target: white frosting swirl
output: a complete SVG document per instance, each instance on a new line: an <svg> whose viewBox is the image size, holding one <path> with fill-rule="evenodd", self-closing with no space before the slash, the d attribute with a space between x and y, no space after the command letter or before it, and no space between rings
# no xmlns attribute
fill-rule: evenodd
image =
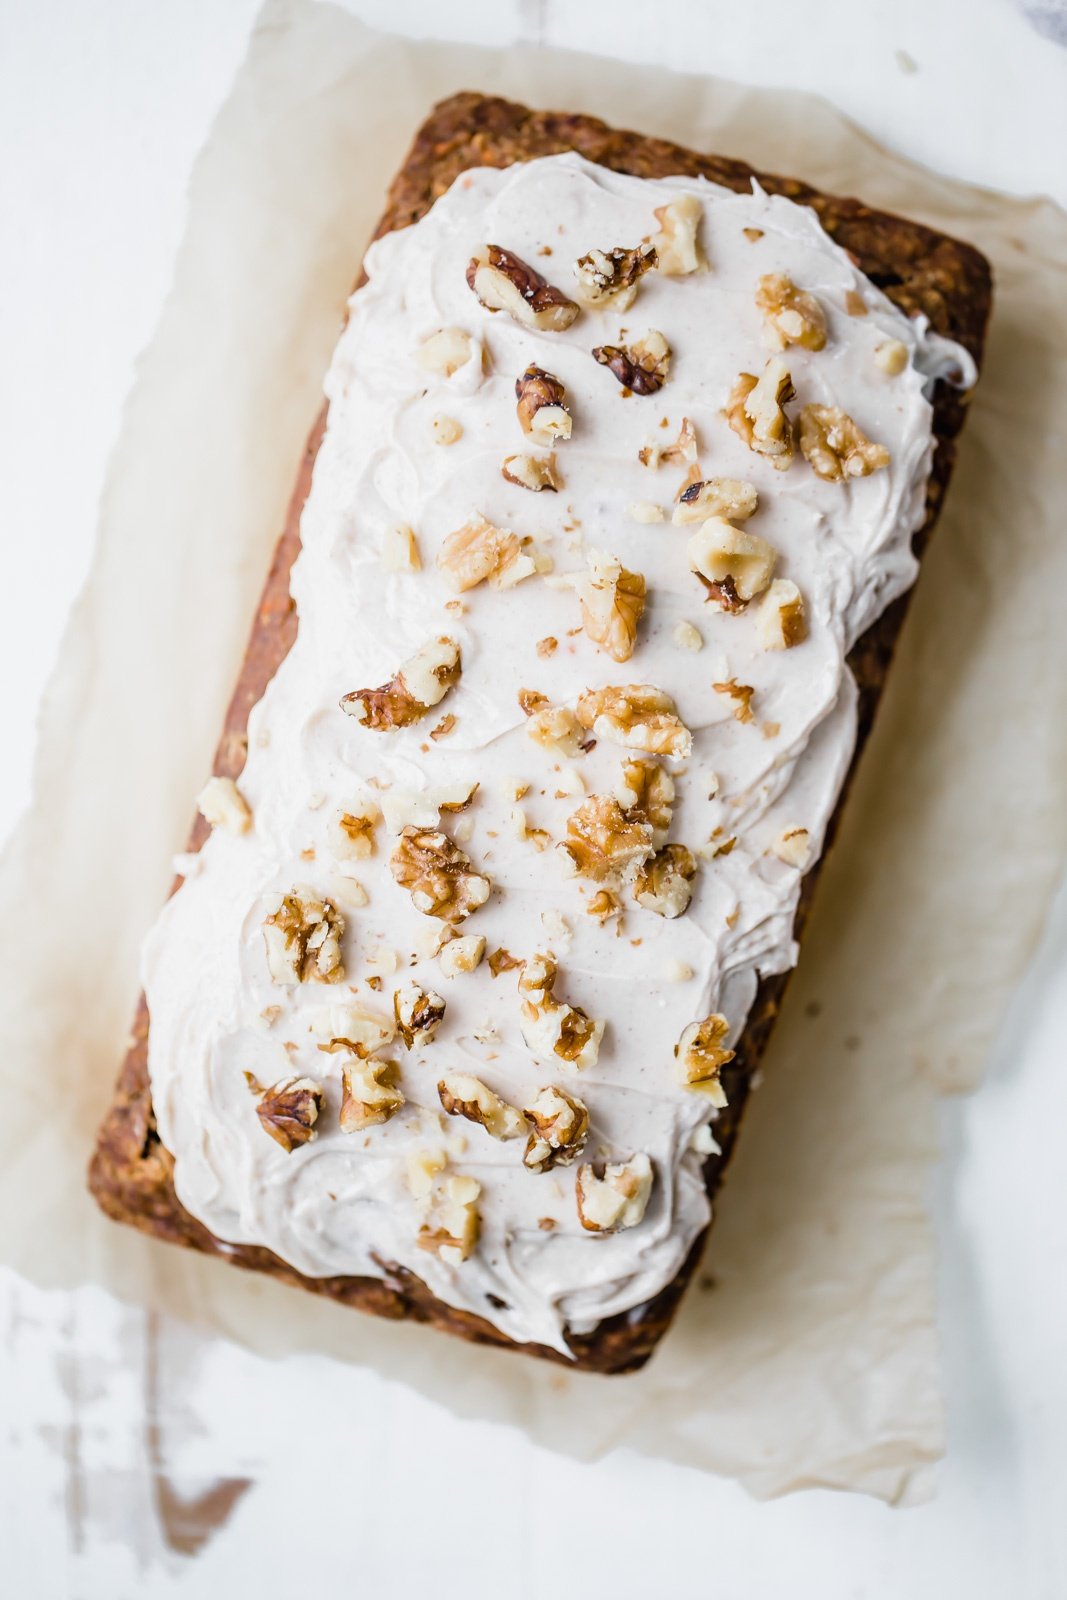
<svg viewBox="0 0 1067 1600"><path fill-rule="evenodd" d="M291 583L300 618L297 642L252 715L243 789L255 818L245 837L215 830L148 938L144 955L154 1107L182 1203L220 1239L266 1246L306 1275L383 1275L385 1262L409 1267L444 1301L484 1316L512 1338L566 1349L565 1334L642 1305L672 1278L710 1214L693 1137L709 1118L708 1101L676 1084L672 1048L688 1022L722 1010L738 1036L761 976L790 967L800 874L769 852L783 828L807 827L816 853L854 749L856 693L844 659L852 643L916 574L909 538L920 522L933 442L924 382L953 366L974 377L969 358L896 310L830 240L811 211L758 190L742 196L700 180L635 180L567 155L463 176L420 222L373 245L326 383L331 406ZM435 1087L442 1070L472 1071L517 1106L551 1078L522 1044L514 972L444 978L435 960L417 956L422 918L390 876L385 828L373 859L347 864L370 894L365 909L352 909L325 836L331 816L367 792L367 780L414 790L467 776L479 780L469 852L495 892L463 928L520 957L554 948L564 996L608 1024L597 1067L553 1075L590 1106L589 1156L649 1153L657 1177L644 1221L620 1233L588 1234L576 1218L573 1166L535 1175L521 1165L522 1142L497 1143L478 1127L442 1117ZM579 769L588 793L613 791L624 752L605 743L569 764L529 741L516 694L529 687L570 705L585 688L635 681L666 689L695 738L692 759L674 769L678 792L671 837L695 848L718 828L738 839L732 853L703 862L689 913L674 922L631 907L621 934L584 913L583 885L511 829L509 778L526 781L529 822L559 838L581 796L556 797L560 764ZM697 425L703 473L749 479L761 496L753 524L805 596L810 635L801 646L773 653L758 649L752 612L732 617L708 607L686 560L687 529L630 519L633 501L672 502L684 468L644 469L637 452L650 436L668 444L686 415ZM782 271L821 302L830 328L825 350L785 352L801 404L838 404L891 453L889 468L847 483L823 482L801 457L780 474L731 432L720 411L739 372L764 365L756 281ZM656 228L651 213L682 192L700 197L709 270L681 278L649 273L628 313L585 311L566 333L537 333L482 309L464 280L468 259L485 241L501 244L571 293L573 261L590 249L633 245ZM618 667L581 634L575 596L537 576L508 591L471 590L461 617L444 609L452 594L433 561L443 539L475 512L538 542L562 573L584 569L587 549L605 549L646 578L651 596L632 661ZM401 1058L405 1109L364 1136L339 1131L340 1057L319 1053L315 1014L357 992L388 1009L391 988L413 978L447 997L447 1016L434 1042ZM427 722L392 734L369 731L337 709L344 692L385 682L426 639L447 631L462 644L463 678L439 709L457 719L452 736L432 743ZM280 988L268 974L261 927L270 897L308 883L346 911L345 986ZM481 1181L482 1242L468 1261L455 1266L416 1246L419 1211L404 1179L407 1156L430 1143L451 1151L452 1167ZM501 478L501 460L528 447L515 418L514 379L533 361L562 379L574 417L573 437L556 449L563 490L536 495ZM300 1072L325 1084L327 1102L315 1140L288 1154L263 1134L244 1072L266 1083ZM658 395L629 397L589 350L618 340L620 322L632 336L657 327L674 350L669 380ZM414 357L421 341L441 327L463 327L476 342L476 358L447 378L428 375ZM400 521L417 530L424 569L389 573L379 558L387 528ZM732 677L755 687L754 722L742 726L710 684ZM395 951L401 965L378 999L366 990L371 947ZM902 340L911 358L897 377L882 373L873 352L885 340ZM432 441L432 419L442 413L462 424L463 436L447 448ZM696 622L707 644L699 654L677 648L678 621ZM542 913L562 913L573 934L563 945L541 924ZM861 294L869 314L849 315L846 295ZM551 634L560 648L543 658L535 643Z"/></svg>

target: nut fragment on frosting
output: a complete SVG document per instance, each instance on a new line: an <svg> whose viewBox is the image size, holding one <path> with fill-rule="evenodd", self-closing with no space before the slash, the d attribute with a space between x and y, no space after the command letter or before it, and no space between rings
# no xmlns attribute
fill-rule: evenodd
<svg viewBox="0 0 1067 1600"><path fill-rule="evenodd" d="M628 310L636 297L639 280L648 271L657 266L658 258L654 245L646 242L632 249L616 247L607 252L596 249L577 259L574 269L580 298L591 307L598 309L612 308L620 312Z"/></svg>
<svg viewBox="0 0 1067 1600"><path fill-rule="evenodd" d="M582 726L574 712L565 706L552 704L547 697L537 691L522 691L519 697L522 708L527 717L526 732L533 742L544 748L572 757L580 753L586 736Z"/></svg>
<svg viewBox="0 0 1067 1600"><path fill-rule="evenodd" d="M667 379L671 356L671 349L664 335L656 330L649 330L643 337L625 346L598 346L591 351L595 360L609 369L623 387L639 395L648 396L662 388Z"/></svg>
<svg viewBox="0 0 1067 1600"><path fill-rule="evenodd" d="M783 831L773 846L774 854L786 864L803 870L810 862L812 847L810 834L807 828L796 826Z"/></svg>
<svg viewBox="0 0 1067 1600"><path fill-rule="evenodd" d="M756 612L756 631L757 639L762 648L769 650L789 649L800 643L807 637L807 625L803 598L796 584L787 579L776 579L768 587Z"/></svg>
<svg viewBox="0 0 1067 1600"><path fill-rule="evenodd" d="M692 753L692 735L677 715L674 702L669 695L651 685L610 686L586 692L579 697L576 709L578 721L596 736L628 748L684 760Z"/></svg>
<svg viewBox="0 0 1067 1600"><path fill-rule="evenodd" d="M392 1042L396 1035L396 1025L388 1015L360 1002L327 1007L312 1019L315 1031L329 1035L328 1042L319 1048L328 1053L347 1050L364 1059Z"/></svg>
<svg viewBox="0 0 1067 1600"><path fill-rule="evenodd" d="M887 376L896 376L905 370L909 361L909 347L900 340L888 340L876 345L874 353L874 361L879 370Z"/></svg>
<svg viewBox="0 0 1067 1600"><path fill-rule="evenodd" d="M593 795L568 818L566 836L557 848L569 872L596 882L613 879L647 858L653 850L653 828L646 819L630 817L614 797Z"/></svg>
<svg viewBox="0 0 1067 1600"><path fill-rule="evenodd" d="M563 331L572 324L579 312L578 306L534 269L511 252L496 245L484 245L471 259L466 270L466 281L481 304L489 311L504 311L525 327L542 331Z"/></svg>
<svg viewBox="0 0 1067 1600"><path fill-rule="evenodd" d="M463 329L456 327L448 327L439 330L423 340L416 353L416 361L425 370L448 378L470 360L473 348L473 341Z"/></svg>
<svg viewBox="0 0 1067 1600"><path fill-rule="evenodd" d="M400 886L409 890L414 905L421 913L450 922L462 921L486 902L490 893L490 880L471 869L470 859L445 833L430 829L406 826L390 859L391 874Z"/></svg>
<svg viewBox="0 0 1067 1600"><path fill-rule="evenodd" d="M357 1059L345 1064L342 1070L342 1100L338 1123L345 1134L385 1123L403 1107L405 1098L398 1084L398 1065L390 1060Z"/></svg>
<svg viewBox="0 0 1067 1600"><path fill-rule="evenodd" d="M771 357L759 378L747 371L740 374L727 400L725 414L730 426L752 451L767 458L776 470L785 470L792 462L794 455L793 432L784 407L796 395L789 371L779 358Z"/></svg>
<svg viewBox="0 0 1067 1600"><path fill-rule="evenodd" d="M341 709L366 727L378 731L390 731L408 726L422 718L433 706L437 705L458 681L461 673L461 653L456 641L448 637L439 637L428 642L401 666L392 680L380 687L356 690L343 696L340 702Z"/></svg>
<svg viewBox="0 0 1067 1600"><path fill-rule="evenodd" d="M437 1082L438 1097L446 1114L461 1117L480 1125L494 1138L504 1142L526 1134L526 1121L521 1111L506 1102L476 1076L460 1073L448 1073Z"/></svg>
<svg viewBox="0 0 1067 1600"><path fill-rule="evenodd" d="M652 239L657 252L659 271L668 276L688 275L698 270L702 264L698 235L703 209L700 200L694 195L680 195L662 207L655 209L654 214L661 230Z"/></svg>
<svg viewBox="0 0 1067 1600"><path fill-rule="evenodd" d="M625 662L633 654L639 622L645 608L646 584L643 575L627 570L615 557L599 551L590 551L588 571L576 580L575 588L580 604L583 628L587 636L616 662Z"/></svg>
<svg viewBox="0 0 1067 1600"><path fill-rule="evenodd" d="M772 273L760 277L755 298L757 307L763 315L763 343L772 350L781 351L792 344L814 352L824 349L827 338L826 317L818 301L810 294L799 289L786 274Z"/></svg>
<svg viewBox="0 0 1067 1600"><path fill-rule="evenodd" d="M726 680L714 682L712 688L714 692L728 698L732 703L732 714L735 720L743 724L753 721L751 702L755 693L754 687L740 682L734 677Z"/></svg>
<svg viewBox="0 0 1067 1600"><path fill-rule="evenodd" d="M308 980L333 984L343 980L344 972L340 942L344 932L344 919L330 900L317 896L313 890L294 889L291 893L282 896L264 921L263 930L268 966L272 979L281 985L292 986Z"/></svg>
<svg viewBox="0 0 1067 1600"><path fill-rule="evenodd" d="M581 1069L596 1065L605 1025L603 1021L593 1020L582 1010L557 999L553 992L558 973L557 963L549 955L537 954L525 962L519 975L520 1023L523 1038L536 1059L548 1063L559 1058Z"/></svg>
<svg viewBox="0 0 1067 1600"><path fill-rule="evenodd" d="M639 867L633 886L634 899L638 905L668 919L676 919L687 910L692 897L692 881L697 871L697 863L691 851L684 844L672 843L659 850Z"/></svg>
<svg viewBox="0 0 1067 1600"><path fill-rule="evenodd" d="M530 364L515 382L516 412L523 431L539 444L547 446L571 436L572 420L566 401L565 387L557 377L535 364Z"/></svg>
<svg viewBox="0 0 1067 1600"><path fill-rule="evenodd" d="M648 1155L639 1152L626 1162L585 1164L579 1168L576 1183L576 1200L579 1219L584 1229L593 1232L609 1232L637 1226L644 1217L653 1182L653 1170Z"/></svg>
<svg viewBox="0 0 1067 1600"><path fill-rule="evenodd" d="M686 486L679 498L672 519L675 526L701 522L710 517L719 517L735 522L746 520L755 514L758 506L758 492L752 484L744 480L717 477L705 480L696 480Z"/></svg>
<svg viewBox="0 0 1067 1600"><path fill-rule="evenodd" d="M670 826L675 795L675 784L670 774L658 763L640 759L624 761L619 782L614 790L615 798L630 822L649 823L651 830L651 844L658 850L666 841Z"/></svg>
<svg viewBox="0 0 1067 1600"><path fill-rule="evenodd" d="M554 452L542 457L525 454L517 454L506 457L501 465L501 474L506 481L536 493L545 491L556 492L560 486Z"/></svg>
<svg viewBox="0 0 1067 1600"><path fill-rule="evenodd" d="M494 588L508 588L536 572L534 560L523 553L522 542L515 533L495 526L477 511L460 527L446 537L437 555L436 564L455 592L464 592L488 580Z"/></svg>
<svg viewBox="0 0 1067 1600"><path fill-rule="evenodd" d="M388 526L383 536L380 557L384 570L391 572L415 572L421 568L421 558L416 534L408 524L397 523Z"/></svg>
<svg viewBox="0 0 1067 1600"><path fill-rule="evenodd" d="M721 1014L713 1013L703 1020L691 1023L684 1030L675 1048L676 1073L683 1086L706 1094L714 1106L721 1108L727 1105L727 1098L721 1084L720 1077L722 1068L735 1058L735 1052L725 1047L724 1042L730 1031L727 1019Z"/></svg>
<svg viewBox="0 0 1067 1600"><path fill-rule="evenodd" d="M469 1258L476 1247L480 1231L480 1218L477 1203L482 1187L476 1179L465 1175L456 1175L444 1179L436 1188L430 1199L426 1221L420 1227L416 1241L420 1248L436 1253L443 1261L457 1266Z"/></svg>
<svg viewBox="0 0 1067 1600"><path fill-rule="evenodd" d="M455 418L443 413L438 413L431 420L431 435L433 442L441 446L448 446L457 442L463 435L463 425Z"/></svg>
<svg viewBox="0 0 1067 1600"><path fill-rule="evenodd" d="M530 1171L542 1173L556 1166L570 1165L581 1152L586 1142L589 1129L589 1117L587 1107L578 1097L557 1086L547 1084L523 1110L531 1129L523 1154L523 1163Z"/></svg>
<svg viewBox="0 0 1067 1600"><path fill-rule="evenodd" d="M256 1110L261 1125L266 1133L288 1153L316 1137L315 1124L325 1104L325 1095L321 1086L309 1078L292 1076L283 1079L261 1092Z"/></svg>
<svg viewBox="0 0 1067 1600"><path fill-rule="evenodd" d="M710 517L689 538L687 549L690 566L706 586L708 597L726 611L738 611L769 585L778 555L772 546L759 536L737 528L719 517Z"/></svg>
<svg viewBox="0 0 1067 1600"><path fill-rule="evenodd" d="M374 830L380 818L380 813L376 804L367 798L339 809L330 821L327 831L327 841L332 854L339 860L367 859L375 852Z"/></svg>
<svg viewBox="0 0 1067 1600"><path fill-rule="evenodd" d="M809 404L801 410L798 421L799 444L801 451L819 477L828 481L864 476L889 465L890 455L887 448L868 439L851 417L838 407Z"/></svg>
<svg viewBox="0 0 1067 1600"><path fill-rule="evenodd" d="M408 1050L421 1048L432 1041L444 1016L446 1008L445 1000L435 992L426 990L416 983L411 983L394 992L393 1000L394 1014L398 1031Z"/></svg>
<svg viewBox="0 0 1067 1600"><path fill-rule="evenodd" d="M197 798L197 806L201 814L212 827L222 827L227 831L238 835L248 832L252 824L252 813L233 778L213 776L206 782Z"/></svg>
<svg viewBox="0 0 1067 1600"><path fill-rule="evenodd" d="M441 947L438 956L438 962L442 972L446 977L453 977L474 971L479 965L484 957L486 948L486 940L484 936L476 935L463 935L449 940Z"/></svg>

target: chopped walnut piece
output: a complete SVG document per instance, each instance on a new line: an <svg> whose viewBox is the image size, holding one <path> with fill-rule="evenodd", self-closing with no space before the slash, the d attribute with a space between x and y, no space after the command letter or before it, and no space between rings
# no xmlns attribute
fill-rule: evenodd
<svg viewBox="0 0 1067 1600"><path fill-rule="evenodd" d="M313 1024L316 1032L329 1034L328 1042L318 1047L326 1053L349 1051L362 1058L366 1058L392 1042L397 1034L393 1019L386 1014L359 1002L325 1008L316 1015Z"/></svg>
<svg viewBox="0 0 1067 1600"><path fill-rule="evenodd" d="M442 973L447 977L454 977L474 971L482 961L486 948L486 941L483 935L465 935L448 940L441 948L438 954L438 960Z"/></svg>
<svg viewBox="0 0 1067 1600"><path fill-rule="evenodd" d="M560 480L557 475L555 454L551 453L543 457L521 454L506 457L501 468L501 474L506 481L536 493L545 491L556 492L560 486Z"/></svg>
<svg viewBox="0 0 1067 1600"><path fill-rule="evenodd" d="M691 569L706 583L709 598L726 610L739 610L769 585L777 559L777 553L771 545L757 535L736 528L721 518L713 517L705 521L688 539L687 552Z"/></svg>
<svg viewBox="0 0 1067 1600"><path fill-rule="evenodd" d="M475 513L465 524L446 537L437 555L436 563L455 592L464 592L487 580L496 588L510 587L533 574L536 569L533 560L523 553L520 538L509 530L498 528L479 513Z"/></svg>
<svg viewBox="0 0 1067 1600"><path fill-rule="evenodd" d="M332 854L339 860L366 859L374 853L375 847L374 830L380 818L379 809L373 801L364 800L341 809L332 818L327 831L327 841Z"/></svg>
<svg viewBox="0 0 1067 1600"><path fill-rule="evenodd" d="M239 835L248 832L252 825L252 813L233 778L213 776L205 783L197 799L197 806L201 814L212 827L222 827L227 831Z"/></svg>
<svg viewBox="0 0 1067 1600"><path fill-rule="evenodd" d="M450 713L444 716L430 731L430 739L437 742L450 736L456 728L456 717Z"/></svg>
<svg viewBox="0 0 1067 1600"><path fill-rule="evenodd" d="M691 754L692 735L677 716L673 699L652 685L636 685L610 686L586 692L578 698L577 720L596 736L629 748L684 760Z"/></svg>
<svg viewBox="0 0 1067 1600"><path fill-rule="evenodd" d="M728 680L712 683L713 692L726 696L733 702L732 715L740 723L750 723L753 719L751 704L755 691L753 686L740 683L734 677Z"/></svg>
<svg viewBox="0 0 1067 1600"><path fill-rule="evenodd" d="M848 314L854 317L862 317L868 315L870 309L863 297L857 292L851 289L846 292L845 299L845 307Z"/></svg>
<svg viewBox="0 0 1067 1600"><path fill-rule="evenodd" d="M528 718L526 729L528 736L541 747L572 757L581 752L586 735L574 712L567 707L550 703L545 696L533 691L521 691L519 697L521 706Z"/></svg>
<svg viewBox="0 0 1067 1600"><path fill-rule="evenodd" d="M599 1163L582 1165L577 1172L576 1199L579 1219L584 1229L593 1232L610 1232L635 1226L643 1220L653 1181L653 1170L648 1155L639 1152L627 1162L609 1164Z"/></svg>
<svg viewBox="0 0 1067 1600"><path fill-rule="evenodd" d="M675 526L705 521L712 516L736 522L746 520L756 513L758 505L758 492L748 481L726 478L713 478L693 482L684 489L677 503L672 519Z"/></svg>
<svg viewBox="0 0 1067 1600"><path fill-rule="evenodd" d="M764 455L776 470L786 470L793 460L794 448L792 430L784 405L796 396L789 371L778 357L772 357L766 364L763 374L757 379L752 373L741 373L727 400L725 415L730 426L753 452Z"/></svg>
<svg viewBox="0 0 1067 1600"><path fill-rule="evenodd" d="M570 872L597 882L614 877L646 859L653 849L653 829L651 823L641 818L630 818L615 798L594 794L568 818L566 837L557 847Z"/></svg>
<svg viewBox="0 0 1067 1600"><path fill-rule="evenodd" d="M416 536L411 527L405 524L391 524L386 530L383 536L380 557L383 568L390 572L413 572L421 569L421 559Z"/></svg>
<svg viewBox="0 0 1067 1600"><path fill-rule="evenodd" d="M316 1137L314 1125L325 1105L325 1095L321 1086L309 1078L290 1076L262 1091L256 1110L262 1127L285 1151L290 1153L296 1148L307 1143Z"/></svg>
<svg viewBox="0 0 1067 1600"><path fill-rule="evenodd" d="M558 972L557 964L549 955L540 954L532 957L524 965L517 982L521 1001L520 1024L524 1040L536 1059L548 1063L560 1058L580 1069L596 1065L605 1024L590 1018L582 1009L558 1000L553 992Z"/></svg>
<svg viewBox="0 0 1067 1600"><path fill-rule="evenodd" d="M681 843L667 844L640 867L634 882L634 899L638 905L668 919L680 917L688 908L692 895L692 879L696 876L697 864L692 852Z"/></svg>
<svg viewBox="0 0 1067 1600"><path fill-rule="evenodd" d="M698 232L703 210L700 200L694 195L680 195L664 206L656 209L654 214L661 228L652 241L658 254L658 270L666 276L688 275L698 270L703 265L698 240Z"/></svg>
<svg viewBox="0 0 1067 1600"><path fill-rule="evenodd" d="M578 1097L557 1086L546 1085L524 1109L524 1115L531 1128L523 1156L523 1164L533 1172L542 1173L556 1166L570 1165L581 1152L588 1138L589 1120L587 1107Z"/></svg>
<svg viewBox="0 0 1067 1600"><path fill-rule="evenodd" d="M756 227L744 227L741 232L750 242L755 243L764 236L764 230Z"/></svg>
<svg viewBox="0 0 1067 1600"><path fill-rule="evenodd" d="M654 440L648 441L638 452L638 457L642 465L653 470L665 465L693 465L697 462L698 445L694 425L688 417L683 417L677 439L671 445L661 446Z"/></svg>
<svg viewBox="0 0 1067 1600"><path fill-rule="evenodd" d="M443 832L408 825L402 830L398 844L390 859L390 867L394 878L400 886L409 890L416 909L426 915L450 922L462 921L486 902L490 893L489 879L471 870L470 858Z"/></svg>
<svg viewBox="0 0 1067 1600"><path fill-rule="evenodd" d="M548 635L537 642L536 649L537 655L542 658L546 658L554 654L558 647L558 639L554 636Z"/></svg>
<svg viewBox="0 0 1067 1600"><path fill-rule="evenodd" d="M876 346L874 353L875 364L881 372L890 377L899 375L908 366L910 355L907 345L899 340L888 340Z"/></svg>
<svg viewBox="0 0 1067 1600"><path fill-rule="evenodd" d="M626 761L622 766L620 780L614 791L615 798L630 822L648 823L652 829L651 844L657 850L665 843L670 828L675 794L674 780L666 770L656 763L639 759Z"/></svg>
<svg viewBox="0 0 1067 1600"><path fill-rule="evenodd" d="M723 1046L729 1031L729 1023L722 1014L713 1013L701 1021L692 1023L685 1028L675 1048L676 1070L682 1086L706 1093L714 1106L721 1108L726 1106L727 1099L720 1082L721 1068L734 1059L735 1052Z"/></svg>
<svg viewBox="0 0 1067 1600"><path fill-rule="evenodd" d="M793 344L812 351L823 350L827 340L827 324L825 315L818 301L810 294L797 288L789 277L781 273L771 273L760 277L755 298L757 308L763 315L763 342L770 350L781 351Z"/></svg>
<svg viewBox="0 0 1067 1600"><path fill-rule="evenodd" d="M870 441L848 415L838 407L809 404L801 410L798 421L799 443L801 451L819 477L829 482L867 475L888 465L891 456L885 446Z"/></svg>
<svg viewBox="0 0 1067 1600"><path fill-rule="evenodd" d="M704 640L699 630L687 620L681 619L676 624L672 634L672 640L677 648L693 652L698 652L703 648Z"/></svg>
<svg viewBox="0 0 1067 1600"><path fill-rule="evenodd" d="M671 349L665 337L656 330L649 330L643 337L626 346L601 346L593 349L592 353L597 363L607 366L623 387L639 395L647 396L660 390L667 379L671 356Z"/></svg>
<svg viewBox="0 0 1067 1600"><path fill-rule="evenodd" d="M431 436L434 443L438 445L447 447L457 442L463 435L463 426L456 418L438 412L431 420Z"/></svg>
<svg viewBox="0 0 1067 1600"><path fill-rule="evenodd" d="M417 791L392 786L381 793L382 812L387 827L394 833L400 833L405 826L434 827L438 824L441 812L452 814L468 810L479 787L478 781L467 778Z"/></svg>
<svg viewBox="0 0 1067 1600"><path fill-rule="evenodd" d="M590 898L586 906L586 913L602 924L609 919L619 914L622 908L621 903L613 891L602 888Z"/></svg>
<svg viewBox="0 0 1067 1600"><path fill-rule="evenodd" d="M494 979L504 972L519 969L523 964L519 958L515 957L503 947L499 947L488 955L487 963Z"/></svg>
<svg viewBox="0 0 1067 1600"><path fill-rule="evenodd" d="M340 702L341 709L368 728L377 731L389 731L408 726L419 720L446 695L460 678L461 660L459 645L452 638L440 637L430 641L403 664L390 682L375 689L359 689L343 696Z"/></svg>
<svg viewBox="0 0 1067 1600"><path fill-rule="evenodd" d="M417 1238L419 1247L433 1252L450 1265L459 1265L471 1256L477 1244L480 1228L480 1219L476 1203L482 1188L476 1179L462 1174L445 1180L433 1200L427 1220L420 1228Z"/></svg>
<svg viewBox="0 0 1067 1600"><path fill-rule="evenodd" d="M387 1121L405 1104L405 1098L397 1082L399 1068L395 1062L386 1060L357 1059L344 1065L342 1069L342 1085L343 1095L339 1118L340 1129L345 1133L355 1132Z"/></svg>
<svg viewBox="0 0 1067 1600"><path fill-rule="evenodd" d="M331 984L343 981L344 973L340 942L345 926L343 917L329 899L319 897L311 889L296 889L281 897L274 910L266 917L263 928L269 970L275 982L288 986L311 980Z"/></svg>
<svg viewBox="0 0 1067 1600"><path fill-rule="evenodd" d="M807 627L803 597L795 583L784 579L776 579L768 587L756 612L756 636L761 647L768 650L788 649L800 643L807 637Z"/></svg>
<svg viewBox="0 0 1067 1600"><path fill-rule="evenodd" d="M587 636L616 662L625 662L632 655L636 641L637 627L645 607L646 585L643 575L626 570L616 558L599 551L589 551L589 571L576 581L575 586L581 609L583 627Z"/></svg>
<svg viewBox="0 0 1067 1600"><path fill-rule="evenodd" d="M807 866L811 858L812 848L809 830L802 827L792 827L784 831L772 847L775 855L786 864L802 870Z"/></svg>
<svg viewBox="0 0 1067 1600"><path fill-rule="evenodd" d="M516 411L523 431L538 443L547 446L559 440L569 439L572 431L572 419L566 403L566 392L563 384L557 377L532 363L516 381L515 390L517 401Z"/></svg>
<svg viewBox="0 0 1067 1600"><path fill-rule="evenodd" d="M536 330L560 332L571 325L579 313L579 306L546 281L544 277L514 254L496 245L484 245L471 259L466 270L466 282L484 308L492 312L503 310L522 325Z"/></svg>
<svg viewBox="0 0 1067 1600"><path fill-rule="evenodd" d="M443 1076L436 1085L443 1110L450 1116L459 1116L483 1126L493 1138L504 1141L519 1137L526 1133L526 1123L522 1112L503 1100L477 1077L461 1073L450 1073Z"/></svg>
<svg viewBox="0 0 1067 1600"><path fill-rule="evenodd" d="M435 992L425 990L416 982L395 991L393 997L394 1014L398 1031L407 1049L420 1049L432 1041L445 1014L446 1004L444 999Z"/></svg>
<svg viewBox="0 0 1067 1600"><path fill-rule="evenodd" d="M471 338L462 328L448 327L439 330L422 341L416 354L416 360L423 369L447 378L469 361L474 347Z"/></svg>
<svg viewBox="0 0 1067 1600"><path fill-rule="evenodd" d="M580 299L592 308L603 309L610 307L619 312L628 311L636 297L638 282L645 273L657 266L658 259L655 246L646 242L632 249L614 248L608 252L594 249L577 260L574 269Z"/></svg>

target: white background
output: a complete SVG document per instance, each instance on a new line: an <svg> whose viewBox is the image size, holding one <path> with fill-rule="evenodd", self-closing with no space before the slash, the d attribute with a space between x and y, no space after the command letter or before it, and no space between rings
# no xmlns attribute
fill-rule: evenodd
<svg viewBox="0 0 1067 1600"><path fill-rule="evenodd" d="M771 1597L1058 1600L1067 1593L1067 1552L1060 1529L1067 1483L1062 1127L1067 1109L1067 893L974 1100L944 1107L944 1154L930 1193L939 1229L950 1442L936 1503L903 1512L819 1491L759 1507L732 1485L625 1454L582 1468L487 1425L463 1424L393 1385L312 1359L275 1366L108 1302L102 1294L46 1295L0 1275L0 1589L14 1600L126 1600L126 1596L333 1595L562 1596ZM97 502L137 355L148 339L168 287L190 167L245 48L256 0L0 0L0 460L2 466L4 622L0 644L0 836L28 801L34 709L90 558ZM554 0L365 0L350 7L376 26L496 43L525 38L822 92L885 143L951 174L1018 193L1045 192L1067 205L1067 52L1034 34L1007 0L757 0Z"/></svg>

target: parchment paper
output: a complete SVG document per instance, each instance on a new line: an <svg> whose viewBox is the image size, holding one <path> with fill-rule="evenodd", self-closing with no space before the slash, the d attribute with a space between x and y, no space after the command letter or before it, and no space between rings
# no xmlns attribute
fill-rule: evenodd
<svg viewBox="0 0 1067 1600"><path fill-rule="evenodd" d="M591 1459L619 1444L735 1477L762 1496L813 1483L855 1488L896 1500L924 1495L942 1440L931 1233L922 1195L936 1147L936 1096L975 1084L986 1047L1038 931L1067 835L1067 537L1067 218L1048 202L1016 202L947 182L889 156L816 100L531 49L492 53L378 37L334 7L271 0L193 177L172 294L138 373L104 494L96 559L43 708L34 805L0 866L6 996L0 1010L0 1101L18 1121L0 1172L0 1258L44 1285L97 1281L125 1298L182 1315L271 1355L313 1349L377 1368L465 1414L514 1423L553 1448ZM409 1327L378 1323L107 1223L83 1189L93 1131L107 1100L137 990L137 945L163 897L217 733L352 279L393 170L429 104L460 87L496 90L542 105L585 111L812 180L960 232L992 255L999 287L986 376L840 841L825 873L800 963L721 1204L705 1278L691 1290L675 1330L644 1374L620 1380L570 1374Z"/></svg>

